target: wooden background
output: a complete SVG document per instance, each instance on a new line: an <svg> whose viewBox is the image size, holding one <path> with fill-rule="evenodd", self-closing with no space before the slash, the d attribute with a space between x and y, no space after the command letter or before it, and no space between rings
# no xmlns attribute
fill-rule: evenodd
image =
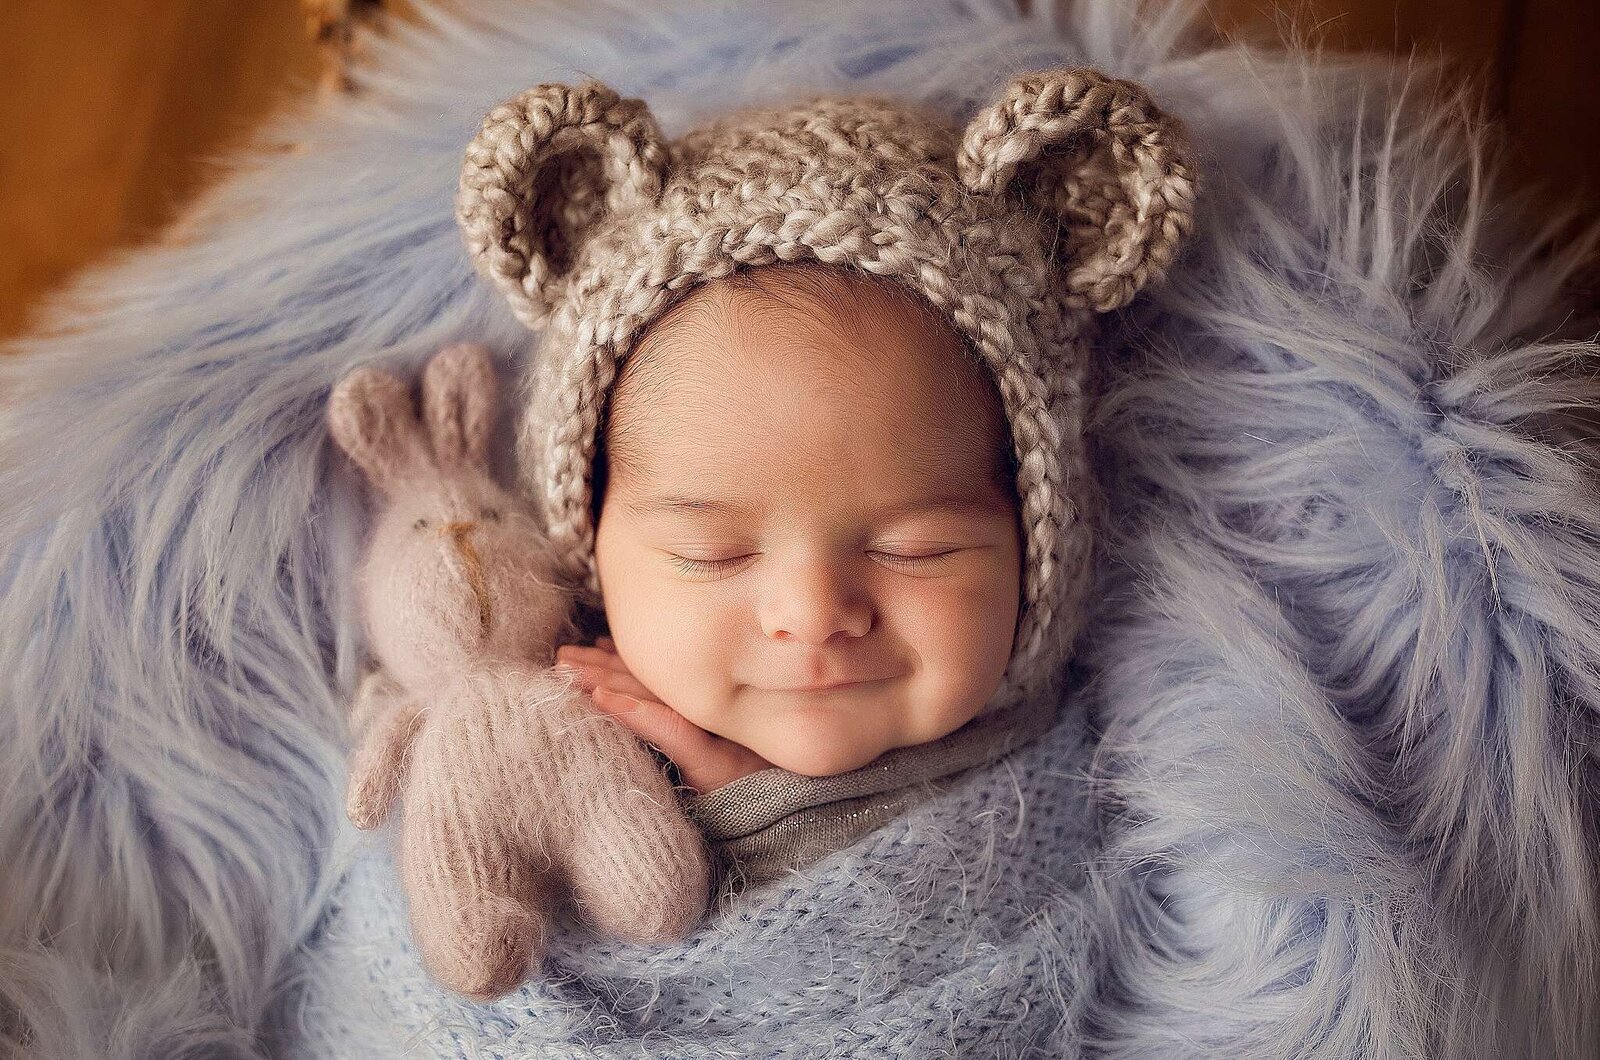
<svg viewBox="0 0 1600 1060"><path fill-rule="evenodd" d="M23 330L40 295L107 251L155 238L209 177L209 162L284 101L316 91L335 61L336 44L315 42L320 25L305 7L331 10L380 0L5 0L0 5L0 343ZM1596 0L1301 0L1275 6L1267 0L1211 0L1209 8L1220 29L1272 37L1287 15L1321 31L1333 46L1440 51L1482 84L1488 104L1505 122L1515 151L1513 172L1552 199L1600 204L1600 73L1600 16Z"/></svg>

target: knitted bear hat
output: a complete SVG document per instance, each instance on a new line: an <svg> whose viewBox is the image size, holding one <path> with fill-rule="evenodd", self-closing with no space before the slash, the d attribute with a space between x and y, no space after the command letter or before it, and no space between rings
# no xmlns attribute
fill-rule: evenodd
<svg viewBox="0 0 1600 1060"><path fill-rule="evenodd" d="M623 97L600 82L538 84L491 111L465 154L455 210L477 269L503 292L520 321L544 334L526 385L518 442L520 472L561 562L561 573L584 605L599 608L591 490L597 445L611 385L644 327L697 286L746 266L815 260L898 281L943 313L994 377L1010 425L1025 546L1021 611L1011 661L987 713L1048 685L1069 656L1081 624L1098 493L1089 475L1084 434L1085 374L1099 314L1118 309L1167 268L1192 225L1194 185L1178 124L1157 109L1140 86L1086 69L1054 69L1016 77L963 127L919 106L873 97L813 96L791 106L753 107L727 113L668 142L644 101Z"/></svg>

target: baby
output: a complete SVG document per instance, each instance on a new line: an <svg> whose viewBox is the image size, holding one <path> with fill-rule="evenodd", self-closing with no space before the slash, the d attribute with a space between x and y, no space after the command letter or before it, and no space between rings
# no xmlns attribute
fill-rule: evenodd
<svg viewBox="0 0 1600 1060"><path fill-rule="evenodd" d="M991 699L1010 658L1019 614L1022 541L1009 432L998 392L959 334L902 287L845 268L776 263L703 285L646 329L615 383L596 465L598 575L611 635L592 647L562 646L557 659L576 668L598 707L671 757L685 785L702 794L771 765L812 777L853 771L895 748L933 741L965 725Z"/></svg>
<svg viewBox="0 0 1600 1060"><path fill-rule="evenodd" d="M1063 668L1081 624L1097 502L1084 436L1087 376L1097 315L1121 306L1165 268L1191 224L1193 187L1170 124L1139 87L1086 69L1021 74L963 126L919 106L881 98L819 96L725 113L668 142L646 105L597 82L539 84L489 112L464 157L456 211L473 261L538 337L518 435L519 470L579 615L580 643L561 646L556 662L574 668L598 708L671 760L701 830L752 879L803 865L888 820L968 768L991 761L1051 727Z"/></svg>

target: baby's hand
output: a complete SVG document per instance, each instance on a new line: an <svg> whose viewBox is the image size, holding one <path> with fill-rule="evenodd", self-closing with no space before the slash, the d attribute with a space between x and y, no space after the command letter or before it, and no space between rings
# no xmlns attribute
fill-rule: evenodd
<svg viewBox="0 0 1600 1060"><path fill-rule="evenodd" d="M771 763L742 745L700 728L661 701L627 670L609 637L600 637L595 646L561 645L556 652L556 664L574 670L578 684L588 692L596 707L666 754L677 768L684 784L703 795L750 773L771 767Z"/></svg>

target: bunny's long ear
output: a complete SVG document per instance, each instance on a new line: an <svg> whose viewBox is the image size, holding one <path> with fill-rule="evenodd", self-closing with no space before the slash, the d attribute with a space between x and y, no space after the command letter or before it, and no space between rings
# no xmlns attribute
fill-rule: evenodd
<svg viewBox="0 0 1600 1060"><path fill-rule="evenodd" d="M1070 300L1100 313L1119 308L1165 271L1193 225L1195 186L1180 124L1160 111L1140 86L1087 69L1062 68L1027 74L1010 80L1000 98L977 114L966 128L957 163L962 182L973 192L1016 195L1057 222L1055 255L1063 267Z"/></svg>
<svg viewBox="0 0 1600 1060"><path fill-rule="evenodd" d="M432 465L417 417L409 388L396 377L372 368L360 368L336 385L328 401L327 422L333 439L367 475L375 487L390 495L399 491L407 480Z"/></svg>
<svg viewBox="0 0 1600 1060"><path fill-rule="evenodd" d="M503 291L518 319L532 329L542 329L572 262L599 220L608 212L658 198L666 178L668 152L656 120L641 100L622 97L602 83L590 79L577 86L549 82L529 89L489 112L463 158L455 211L477 269Z"/></svg>
<svg viewBox="0 0 1600 1060"><path fill-rule="evenodd" d="M472 344L460 344L444 349L435 355L425 369L422 387L424 417L436 461L441 468L469 466L487 470L488 452L496 412L497 382L490 354L483 347Z"/></svg>

